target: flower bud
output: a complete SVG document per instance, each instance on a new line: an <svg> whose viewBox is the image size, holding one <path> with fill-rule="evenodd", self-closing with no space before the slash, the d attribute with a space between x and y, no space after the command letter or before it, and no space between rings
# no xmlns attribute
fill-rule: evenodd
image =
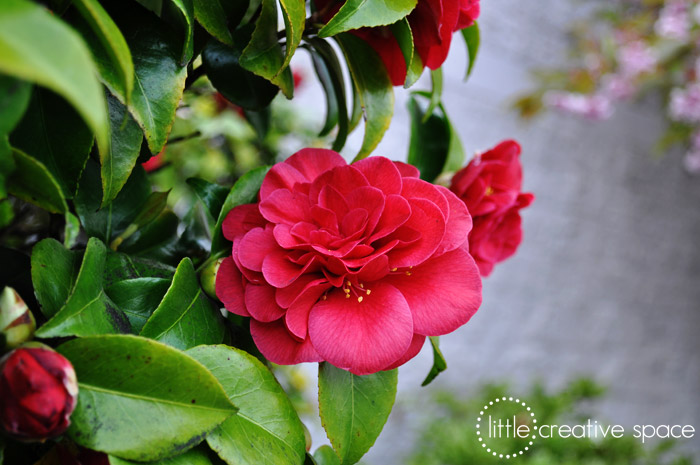
<svg viewBox="0 0 700 465"><path fill-rule="evenodd" d="M32 338L36 327L34 316L18 293L12 287L5 287L0 297L0 332L5 338L5 343L6 347L11 349L16 347ZM2 347L2 342L0 342L0 350Z"/></svg>
<svg viewBox="0 0 700 465"><path fill-rule="evenodd" d="M61 355L47 347L19 347L0 359L0 426L5 433L16 439L24 441L40 441L60 435L67 429L70 423L70 417L76 405L78 389L75 371L69 361Z"/></svg>
<svg viewBox="0 0 700 465"><path fill-rule="evenodd" d="M201 286L205 293L214 299L218 299L216 295L215 286L216 280L216 276L220 266L224 258L220 258L216 260L207 264L205 268L201 272L200 276L200 280Z"/></svg>

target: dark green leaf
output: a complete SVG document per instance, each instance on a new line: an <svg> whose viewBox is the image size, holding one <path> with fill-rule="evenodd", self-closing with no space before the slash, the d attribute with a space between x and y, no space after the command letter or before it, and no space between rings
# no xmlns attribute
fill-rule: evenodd
<svg viewBox="0 0 700 465"><path fill-rule="evenodd" d="M206 207L213 218L217 219L228 194L229 190L226 188L217 184L211 183L205 180L197 178L187 179L187 184L193 189L195 193Z"/></svg>
<svg viewBox="0 0 700 465"><path fill-rule="evenodd" d="M435 336L428 337L429 338L433 351L433 356L434 360L433 365L431 369L423 382L420 386L426 386L432 382L440 373L446 370L447 366L446 361L443 355L440 350L439 345L439 337Z"/></svg>
<svg viewBox="0 0 700 465"><path fill-rule="evenodd" d="M305 27L306 17L306 13L305 0L279 0L284 19L286 36L286 49L284 61L281 69L285 69L289 65L290 61L301 41L303 32Z"/></svg>
<svg viewBox="0 0 700 465"><path fill-rule="evenodd" d="M193 56L194 44L194 24L195 18L193 0L169 0L168 5L174 6L178 13L179 23L181 24L184 31L185 37L180 60L180 66L186 66Z"/></svg>
<svg viewBox="0 0 700 465"><path fill-rule="evenodd" d="M322 362L319 366L319 410L324 428L342 464L349 465L356 463L371 447L380 433L391 411L396 395L398 370L385 371L363 376L358 376Z"/></svg>
<svg viewBox="0 0 700 465"><path fill-rule="evenodd" d="M93 135L82 119L65 100L50 91L36 87L29 108L19 124L13 132L10 140L12 145L30 155L46 166L60 186L64 197L69 199L74 197L77 187L78 181L86 163L93 143Z"/></svg>
<svg viewBox="0 0 700 465"><path fill-rule="evenodd" d="M196 19L202 25L206 31L222 43L233 46L233 39L228 28L226 14L219 1L220 0L194 0L194 11Z"/></svg>
<svg viewBox="0 0 700 465"><path fill-rule="evenodd" d="M404 88L408 88L415 84L420 77L424 68L422 61L415 48L413 34L408 19L406 18L391 25L391 31L398 43L404 57L407 67L407 76L404 84Z"/></svg>
<svg viewBox="0 0 700 465"><path fill-rule="evenodd" d="M105 267L104 276L104 286L108 288L121 281L142 278L162 278L167 279L169 283L175 272L174 268L151 260L130 256L126 254L108 251Z"/></svg>
<svg viewBox="0 0 700 465"><path fill-rule="evenodd" d="M217 309L201 290L198 278L190 259L185 257L178 267L171 285L161 303L146 323L141 332L141 336L151 338L183 350L203 344L217 344L222 342L224 333L223 320Z"/></svg>
<svg viewBox="0 0 700 465"><path fill-rule="evenodd" d="M105 154L109 149L109 131L107 110L102 89L96 77L95 67L87 48L78 34L58 18L52 15L40 5L26 0L3 0L0 4L0 72L47 87L62 96L75 107L96 135L100 152Z"/></svg>
<svg viewBox="0 0 700 465"><path fill-rule="evenodd" d="M59 346L57 350L74 365L79 384L79 396L76 409L72 414L69 436L80 445L129 460L144 461L155 461L182 453L196 445L212 430L236 411L219 382L204 366L178 350L152 340L133 336L120 335L79 338Z"/></svg>
<svg viewBox="0 0 700 465"><path fill-rule="evenodd" d="M339 152L345 144L349 130L348 110L347 106L345 85L342 68L335 52L330 44L324 40L316 38L309 41L316 53L311 52L315 69L326 93L328 110L325 126L320 135L324 135L332 129L336 121L338 126L338 133L331 149Z"/></svg>
<svg viewBox="0 0 700 465"><path fill-rule="evenodd" d="M394 96L392 84L384 64L372 47L363 40L353 35L345 33L337 36L338 41L346 57L357 90L364 114L365 124L365 133L362 146L355 160L363 159L369 155L379 143L391 123L394 107Z"/></svg>
<svg viewBox="0 0 700 465"><path fill-rule="evenodd" d="M217 346L200 346L186 352L208 368L221 383L229 398L239 409L238 414L229 418L207 437L208 444L230 465L249 464L302 465L305 457L305 440L303 427L291 402L273 375L263 364L250 354L235 348L221 345Z"/></svg>
<svg viewBox="0 0 700 465"><path fill-rule="evenodd" d="M19 122L27 108L32 94L32 86L30 83L16 79L10 76L0 75L0 135L8 134L16 125Z"/></svg>
<svg viewBox="0 0 700 465"><path fill-rule="evenodd" d="M70 212L66 212L65 216L64 237L64 243L65 247L69 249L73 247L76 243L80 232L80 223L78 218Z"/></svg>
<svg viewBox="0 0 700 465"><path fill-rule="evenodd" d="M260 110L252 110L244 109L244 114L245 118L255 131L260 141L264 141L270 129L271 117L271 110L270 105Z"/></svg>
<svg viewBox="0 0 700 465"><path fill-rule="evenodd" d="M115 333L125 333L130 331L130 326L125 314L116 308L106 295L103 288L103 277L104 267L107 250L104 244L95 238L91 238L88 243L79 272L72 290L64 306L46 323L37 330L36 336L42 338L73 336L86 336Z"/></svg>
<svg viewBox="0 0 700 465"><path fill-rule="evenodd" d="M422 122L424 123L428 120L435 110L441 103L443 88L443 79L442 68L440 68L431 71L431 76L432 88L430 96L430 101L428 107L423 116Z"/></svg>
<svg viewBox="0 0 700 465"><path fill-rule="evenodd" d="M314 453L314 458L317 465L340 465L340 461L334 450L328 445L323 445L317 449Z"/></svg>
<svg viewBox="0 0 700 465"><path fill-rule="evenodd" d="M150 462L146 463L129 461L112 456L109 457L109 465L212 465L205 450L198 448L191 449L183 454L169 458L160 460L156 462Z"/></svg>
<svg viewBox="0 0 700 465"><path fill-rule="evenodd" d="M148 319L159 305L169 288L171 283L170 279L145 277L140 278L129 279L117 282L105 289L106 294L119 309L124 312L130 323L133 331L139 334Z"/></svg>
<svg viewBox="0 0 700 465"><path fill-rule="evenodd" d="M128 102L134 85L134 67L130 51L124 38L118 27L97 0L73 0L73 3L85 22L90 28L112 63L112 69L117 73ZM88 40L88 45L93 48L100 46Z"/></svg>
<svg viewBox="0 0 700 465"><path fill-rule="evenodd" d="M121 30L131 51L135 70L134 88L127 106L130 112L143 131L151 154L157 154L163 149L175 119L175 112L182 97L187 73L186 67L180 66L181 54L180 43L170 28L152 13L135 5L128 9L124 9L120 2L108 2L112 5L108 10ZM113 73L101 73L104 82L121 102L126 104L127 100L124 88L113 77ZM111 66L109 59L99 50L92 50L100 69Z"/></svg>
<svg viewBox="0 0 700 465"><path fill-rule="evenodd" d="M280 88L286 97L292 99L294 86L291 70L285 66L285 56L279 44L277 36L277 0L262 0L262 9L256 23L255 29L249 43L242 52L240 58L240 63L242 67L268 80Z"/></svg>
<svg viewBox="0 0 700 465"><path fill-rule="evenodd" d="M411 134L408 157L408 163L418 168L421 174L421 179L431 182L443 171L448 156L450 145L450 129L449 124L444 116L433 113L424 123L425 109L413 94L409 99L408 106L411 117Z"/></svg>
<svg viewBox="0 0 700 465"><path fill-rule="evenodd" d="M216 225L212 234L212 256L226 249L226 241L221 230L223 222L230 210L237 206L255 202L262 182L270 167L264 166L250 171L241 177L234 185L231 189L225 201L218 218Z"/></svg>
<svg viewBox="0 0 700 465"><path fill-rule="evenodd" d="M469 59L468 69L466 73L465 80L470 76L474 66L480 45L480 31L477 21L471 26L461 31L467 47Z"/></svg>
<svg viewBox="0 0 700 465"><path fill-rule="evenodd" d="M12 155L15 169L7 180L7 191L28 202L33 203L46 210L53 213L66 213L68 207L58 182L43 163L19 150L13 148Z"/></svg>
<svg viewBox="0 0 700 465"><path fill-rule="evenodd" d="M49 319L64 306L73 288L79 272L82 257L80 252L67 250L62 244L55 240L49 238L41 241L33 247L31 258L31 276L35 294L41 306L42 313Z"/></svg>
<svg viewBox="0 0 700 465"><path fill-rule="evenodd" d="M327 37L336 35L351 30L366 27L386 26L396 22L407 16L416 6L418 0L347 0L336 14L319 32L319 37Z"/></svg>
<svg viewBox="0 0 700 465"><path fill-rule="evenodd" d="M278 92L278 88L267 80L243 68L239 63L240 53L239 49L229 47L216 41L210 40L203 50L202 58L207 74L213 85L226 99L243 108L255 110L267 107Z"/></svg>
<svg viewBox="0 0 700 465"><path fill-rule="evenodd" d="M132 239L132 243L137 241L133 236L142 237L146 231L146 227L159 219L162 219L162 215L167 205L168 192L153 192L148 197L138 213L125 230L110 243L110 248L116 251L123 242L128 239ZM164 224L159 224L159 232L164 236L166 231L173 228L163 228ZM177 218L173 213L175 224L177 226Z"/></svg>
<svg viewBox="0 0 700 465"><path fill-rule="evenodd" d="M139 156L143 138L143 134L139 126L127 111L125 106L114 97L109 94L108 99L111 133L111 153L101 159L101 172L103 193L102 206L114 200L126 182L134 167Z"/></svg>

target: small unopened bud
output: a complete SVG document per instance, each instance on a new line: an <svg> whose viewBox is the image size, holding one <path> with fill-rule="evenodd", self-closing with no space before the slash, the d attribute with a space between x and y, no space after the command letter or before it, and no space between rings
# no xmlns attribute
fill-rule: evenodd
<svg viewBox="0 0 700 465"><path fill-rule="evenodd" d="M0 331L5 339L5 346L10 349L18 347L21 344L32 339L36 326L35 320L33 315L23 300L13 288L6 286L0 295ZM2 347L2 342L0 342L0 350Z"/></svg>
<svg viewBox="0 0 700 465"><path fill-rule="evenodd" d="M224 259L220 258L207 264L202 270L200 274L200 280L201 286L205 293L213 299L217 299L215 288L216 276L220 266Z"/></svg>

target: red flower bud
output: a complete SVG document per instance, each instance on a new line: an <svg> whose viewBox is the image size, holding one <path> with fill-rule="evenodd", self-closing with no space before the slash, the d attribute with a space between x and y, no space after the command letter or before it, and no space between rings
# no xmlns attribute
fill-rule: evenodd
<svg viewBox="0 0 700 465"><path fill-rule="evenodd" d="M70 362L61 355L46 347L19 347L0 360L0 425L7 434L19 440L28 441L40 441L60 435L67 429L70 423L70 416L76 405L78 389L75 372Z"/></svg>

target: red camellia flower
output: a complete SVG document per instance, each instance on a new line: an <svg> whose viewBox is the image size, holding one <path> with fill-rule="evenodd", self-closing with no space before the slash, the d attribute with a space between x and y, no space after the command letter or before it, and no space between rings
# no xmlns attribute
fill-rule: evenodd
<svg viewBox="0 0 700 465"><path fill-rule="evenodd" d="M408 19L413 35L415 48L424 65L434 70L440 67L447 57L454 32L471 26L478 17L480 12L479 0L418 0L416 8L409 14ZM403 85L406 79L407 72L406 61L397 41L388 26L383 27L363 28L351 32L369 43L379 55L387 68L393 84L398 85ZM334 0L315 0L318 11L324 11L324 20L329 20L339 9L343 2L333 5Z"/></svg>
<svg viewBox="0 0 700 465"><path fill-rule="evenodd" d="M470 253L476 261L483 276L488 276L492 271L495 264L506 259L514 254L522 239L521 219L519 211L532 203L534 196L529 193L521 193L522 177L522 169L519 158L521 147L517 142L510 140L501 143L493 149L475 157L470 163L453 177L450 189L463 200L473 218L473 228L469 238Z"/></svg>
<svg viewBox="0 0 700 465"><path fill-rule="evenodd" d="M373 157L348 165L340 155L330 150L304 149L271 169L260 188L259 203L234 207L223 224L223 235L233 242L232 255L223 261L217 274L216 293L230 312L251 318L249 327L258 349L270 360L279 364L325 361L359 375L395 368L416 355L427 337L449 333L467 322L481 304L481 282L477 268L467 249L466 239L473 223L463 202L445 188L420 180L416 168L381 157Z"/></svg>
<svg viewBox="0 0 700 465"><path fill-rule="evenodd" d="M9 435L20 440L43 440L62 434L70 424L69 418L75 407L78 389L75 372L70 362L61 355L47 348L33 347L21 347L7 354L0 363L0 422L4 431Z"/></svg>

